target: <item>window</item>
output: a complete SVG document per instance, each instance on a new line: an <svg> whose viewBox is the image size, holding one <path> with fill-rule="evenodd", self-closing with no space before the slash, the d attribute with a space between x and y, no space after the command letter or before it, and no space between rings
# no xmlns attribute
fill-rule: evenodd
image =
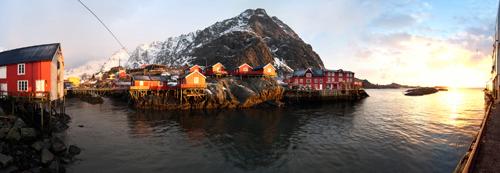
<svg viewBox="0 0 500 173"><path fill-rule="evenodd" d="M5 96L9 95L8 94L8 90L7 83L1 83L0 86L0 93L1 91L0 95Z"/></svg>
<svg viewBox="0 0 500 173"><path fill-rule="evenodd" d="M6 74L7 74L6 70L6 66L1 66L0 69L0 79L6 79Z"/></svg>
<svg viewBox="0 0 500 173"><path fill-rule="evenodd" d="M306 77L311 77L313 75L310 73L306 73Z"/></svg>
<svg viewBox="0 0 500 173"><path fill-rule="evenodd" d="M269 73L273 72L272 71L272 69L268 68L267 71Z"/></svg>
<svg viewBox="0 0 500 173"><path fill-rule="evenodd" d="M26 80L19 80L18 82L17 80L17 85L18 91L28 91L28 81Z"/></svg>
<svg viewBox="0 0 500 173"><path fill-rule="evenodd" d="M323 83L323 79L321 79L320 78L319 83Z"/></svg>
<svg viewBox="0 0 500 173"><path fill-rule="evenodd" d="M24 75L25 73L25 65L23 62L22 64L18 64L18 75Z"/></svg>
<svg viewBox="0 0 500 173"><path fill-rule="evenodd" d="M246 67L244 67L243 70L243 72L248 72L248 68Z"/></svg>
<svg viewBox="0 0 500 173"><path fill-rule="evenodd" d="M300 83L303 83L303 79L299 79Z"/></svg>
<svg viewBox="0 0 500 173"><path fill-rule="evenodd" d="M339 76L343 76L343 73L339 73Z"/></svg>
<svg viewBox="0 0 500 173"><path fill-rule="evenodd" d="M318 79L314 79L314 83L318 83Z"/></svg>
<svg viewBox="0 0 500 173"><path fill-rule="evenodd" d="M36 91L40 91L41 92L45 91L45 80L36 80Z"/></svg>
<svg viewBox="0 0 500 173"><path fill-rule="evenodd" d="M193 83L196 84L200 83L199 82L199 77L194 77L193 79Z"/></svg>
<svg viewBox="0 0 500 173"><path fill-rule="evenodd" d="M311 79L306 79L306 83L309 84L311 83Z"/></svg>
<svg viewBox="0 0 500 173"><path fill-rule="evenodd" d="M139 86L144 86L144 81L139 81Z"/></svg>

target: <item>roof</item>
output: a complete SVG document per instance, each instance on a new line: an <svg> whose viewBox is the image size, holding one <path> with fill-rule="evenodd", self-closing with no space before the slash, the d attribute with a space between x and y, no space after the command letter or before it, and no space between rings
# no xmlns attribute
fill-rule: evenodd
<svg viewBox="0 0 500 173"><path fill-rule="evenodd" d="M150 79L156 81L168 81L168 78L164 76L150 76Z"/></svg>
<svg viewBox="0 0 500 173"><path fill-rule="evenodd" d="M200 74L205 78L206 78L203 74L197 71L194 71L190 73L187 73L179 77L181 79L185 78L190 75L195 73L199 73Z"/></svg>
<svg viewBox="0 0 500 173"><path fill-rule="evenodd" d="M309 69L302 70L298 70L294 71L293 76L305 76L306 72L309 71L311 72L313 76L323 76L323 70L321 69L315 69L307 68Z"/></svg>
<svg viewBox="0 0 500 173"><path fill-rule="evenodd" d="M251 68L252 70L253 68L253 67L246 63L241 64L240 66L233 68L233 70L237 70L243 66L245 65Z"/></svg>
<svg viewBox="0 0 500 173"><path fill-rule="evenodd" d="M21 63L26 62L43 61L52 60L57 51L60 47L60 43L51 43L53 44L48 44L32 46L28 47L19 48L2 52L0 52L0 65L13 64Z"/></svg>
<svg viewBox="0 0 500 173"><path fill-rule="evenodd" d="M141 75L137 75L132 77L134 81L135 80L139 80L148 81L152 79L148 76Z"/></svg>
<svg viewBox="0 0 500 173"><path fill-rule="evenodd" d="M211 65L206 68L211 68L216 65L219 64L224 68L226 67L221 63L219 62L216 63Z"/></svg>
<svg viewBox="0 0 500 173"><path fill-rule="evenodd" d="M339 70L325 70L323 71L335 72L339 72L350 73L354 73L354 72L343 70L341 69L337 69Z"/></svg>
<svg viewBox="0 0 500 173"><path fill-rule="evenodd" d="M256 66L258 67L253 68L253 70L260 70L269 65L271 65L271 67L275 68L274 67L274 65L273 67L269 62L268 64L262 65Z"/></svg>

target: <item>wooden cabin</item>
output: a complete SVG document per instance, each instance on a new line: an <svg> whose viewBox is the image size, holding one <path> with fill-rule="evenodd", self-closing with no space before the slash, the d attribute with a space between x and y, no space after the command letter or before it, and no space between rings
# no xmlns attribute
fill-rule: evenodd
<svg viewBox="0 0 500 173"><path fill-rule="evenodd" d="M224 65L218 62L218 63L215 64L208 67L205 71L205 75L210 76L214 76L218 77L227 76L228 74L228 73L225 69Z"/></svg>
<svg viewBox="0 0 500 173"><path fill-rule="evenodd" d="M189 68L189 73L193 73L191 72L197 71L201 73L203 73L203 68L200 66L196 64L196 65L193 66Z"/></svg>
<svg viewBox="0 0 500 173"><path fill-rule="evenodd" d="M118 71L117 74L118 78L123 79L123 78L127 78L127 74L125 69L122 69Z"/></svg>
<svg viewBox="0 0 500 173"><path fill-rule="evenodd" d="M151 77L150 76L140 75L135 75L137 76L133 76L131 82L131 89L146 89L155 88L161 85L159 80L151 79Z"/></svg>
<svg viewBox="0 0 500 173"><path fill-rule="evenodd" d="M133 69L129 69L128 68L127 73L133 76L138 75L144 75L145 73L145 69L141 68L137 68Z"/></svg>
<svg viewBox="0 0 500 173"><path fill-rule="evenodd" d="M198 71L194 71L190 73L182 76L181 76L179 80L179 85L181 89L192 88L206 88L206 78L203 74Z"/></svg>
<svg viewBox="0 0 500 173"><path fill-rule="evenodd" d="M156 64L148 64L150 65L146 65L142 68L145 70L145 74L143 75L159 75L167 71L167 67L166 65Z"/></svg>
<svg viewBox="0 0 500 173"><path fill-rule="evenodd" d="M233 70L232 73L233 76L244 76L252 73L253 71L253 67L249 65L246 63L243 64Z"/></svg>
<svg viewBox="0 0 500 173"><path fill-rule="evenodd" d="M268 64L255 67L254 69L253 67L253 71L257 73L255 74L265 77L273 77L277 76L276 70L274 66L270 63L268 63Z"/></svg>
<svg viewBox="0 0 500 173"><path fill-rule="evenodd" d="M52 101L62 99L64 96L64 58L62 52L60 43L49 44L39 45L21 48L0 52L0 89L2 95L21 96L36 95L36 97L48 98Z"/></svg>

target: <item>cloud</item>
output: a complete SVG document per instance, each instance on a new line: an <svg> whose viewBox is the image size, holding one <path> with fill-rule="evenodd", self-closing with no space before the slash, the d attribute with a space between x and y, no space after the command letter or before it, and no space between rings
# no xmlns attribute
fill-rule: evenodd
<svg viewBox="0 0 500 173"><path fill-rule="evenodd" d="M413 25L417 23L417 19L412 16L413 15L405 14L385 14L381 16L374 21L374 25L378 27L385 28L397 28L408 27Z"/></svg>
<svg viewBox="0 0 500 173"><path fill-rule="evenodd" d="M489 71L487 70L490 65L489 56L486 52L478 53L469 45L482 45L477 43L488 42L488 37L469 34L469 37L459 37L464 39L457 42L454 37L447 39L441 39L420 35L413 35L406 33L393 33L395 34L378 35L371 39L364 45L370 45L362 47L360 52L370 52L370 54L357 53L355 58L348 63L357 63L355 68L362 73L357 73L359 77L368 79L382 83L389 83L396 82L413 85L425 85L429 86L440 85L449 85L471 87L481 87L487 80L489 76Z"/></svg>

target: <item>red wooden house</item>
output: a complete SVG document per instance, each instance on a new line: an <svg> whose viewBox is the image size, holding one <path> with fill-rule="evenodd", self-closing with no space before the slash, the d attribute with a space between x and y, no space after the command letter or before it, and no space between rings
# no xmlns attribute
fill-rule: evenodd
<svg viewBox="0 0 500 173"><path fill-rule="evenodd" d="M135 75L137 76L133 76L131 82L131 89L148 89L155 88L161 85L159 80L152 79L151 77L143 75Z"/></svg>
<svg viewBox="0 0 500 173"><path fill-rule="evenodd" d="M207 86L206 81L206 77L201 73L197 71L194 71L190 73L184 75L179 78L179 84L180 88L184 89L189 88L206 88Z"/></svg>
<svg viewBox="0 0 500 173"><path fill-rule="evenodd" d="M288 80L289 86L294 87L301 89L326 90L338 90L355 89L354 73L349 71L345 71L341 69L339 70L331 70L315 69L309 68L305 70L299 70L295 71L292 77Z"/></svg>
<svg viewBox="0 0 500 173"><path fill-rule="evenodd" d="M268 77L275 77L277 75L276 70L272 64L270 63L269 63L265 65L258 66L254 68L253 69L254 74L259 76Z"/></svg>
<svg viewBox="0 0 500 173"><path fill-rule="evenodd" d="M48 98L51 100L57 100L64 97L64 59L61 48L60 43L56 43L50 44L39 45L21 48L0 52L0 90L2 95L21 96L34 95L38 97L43 97Z"/></svg>
<svg viewBox="0 0 500 173"><path fill-rule="evenodd" d="M203 73L203 68L200 66L196 64L195 65L189 68L189 73L191 73L195 71L197 71L201 73Z"/></svg>
<svg viewBox="0 0 500 173"><path fill-rule="evenodd" d="M228 72L226 71L224 66L220 63L216 63L216 64L210 66L205 69L205 75L208 76L215 76L220 77L228 75Z"/></svg>
<svg viewBox="0 0 500 173"><path fill-rule="evenodd" d="M253 69L254 68L246 63L243 64L233 70L231 74L234 76L245 76L252 73Z"/></svg>

